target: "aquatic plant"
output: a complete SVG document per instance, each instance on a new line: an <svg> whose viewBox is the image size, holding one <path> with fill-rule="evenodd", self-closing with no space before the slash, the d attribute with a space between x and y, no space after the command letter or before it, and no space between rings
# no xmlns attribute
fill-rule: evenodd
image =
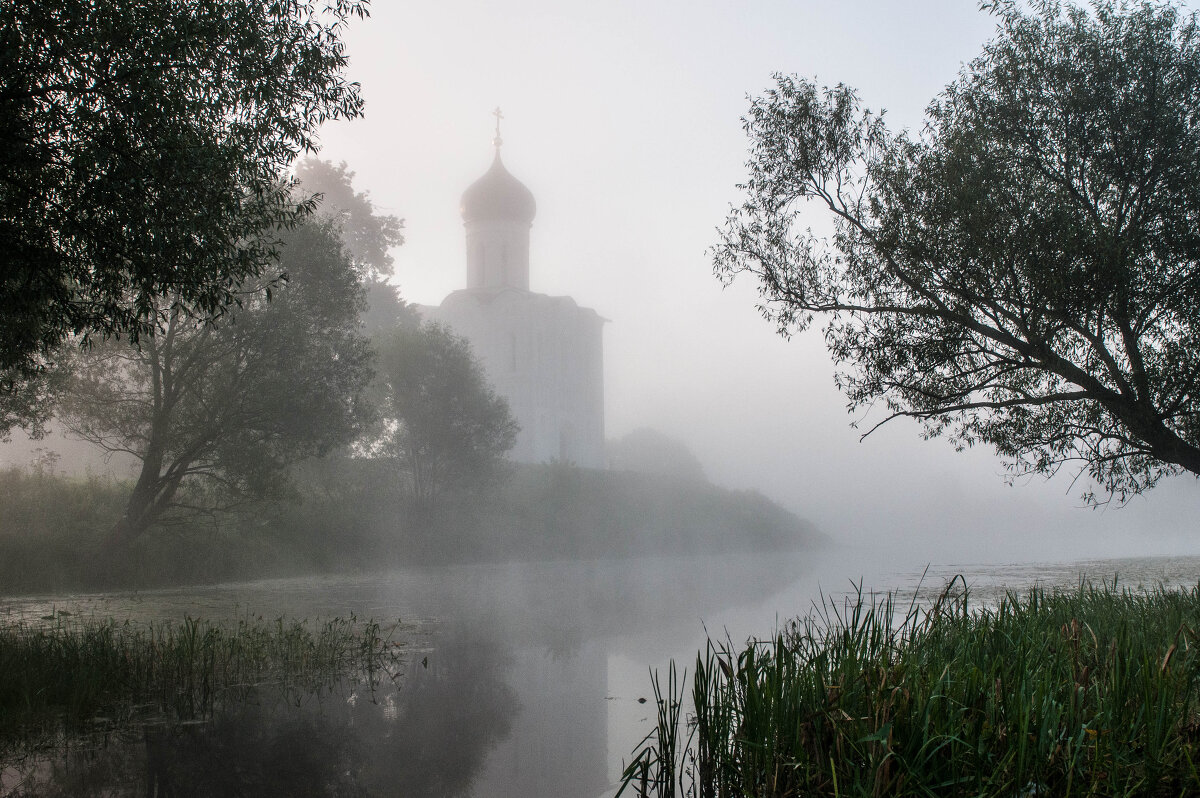
<svg viewBox="0 0 1200 798"><path fill-rule="evenodd" d="M1200 791L1197 749L1200 738L1200 590L1138 592L1118 591L1115 583L1097 588L1087 584L1067 592L1009 593L992 607L969 608L967 592L954 585L929 606L897 607L896 597L856 594L842 604L823 598L815 613L792 622L770 640L737 645L712 641L697 657L692 687L692 714L680 713L684 689L671 672L666 693L657 692L658 721L625 770L623 788L640 796L718 798L729 796L957 796L1182 795Z"/></svg>
<svg viewBox="0 0 1200 798"><path fill-rule="evenodd" d="M272 689L287 700L300 700L348 681L372 687L397 678L403 666L403 647L395 638L398 627L384 628L377 622L354 618L329 620L323 623L248 618L228 626L187 617L182 623L141 624L128 621L81 619L63 613L37 624L25 623L0 627L0 753L39 745L78 732L118 727L130 721L157 717L172 720L205 719L221 702Z"/></svg>

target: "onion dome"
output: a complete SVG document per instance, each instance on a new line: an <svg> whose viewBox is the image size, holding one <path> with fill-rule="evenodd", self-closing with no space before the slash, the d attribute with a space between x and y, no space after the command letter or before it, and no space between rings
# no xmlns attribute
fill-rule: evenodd
<svg viewBox="0 0 1200 798"><path fill-rule="evenodd" d="M491 168L484 175L469 186L461 197L461 213L465 223L481 221L515 221L530 224L536 213L536 205L532 192L522 183L508 172L502 163L498 147Z"/></svg>

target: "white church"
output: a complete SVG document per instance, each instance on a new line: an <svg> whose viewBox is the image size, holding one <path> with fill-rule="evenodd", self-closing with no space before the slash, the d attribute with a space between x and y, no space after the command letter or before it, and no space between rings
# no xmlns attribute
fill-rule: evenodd
<svg viewBox="0 0 1200 798"><path fill-rule="evenodd" d="M532 192L505 169L500 157L499 112L492 167L463 192L461 208L466 240L466 287L450 293L439 306L420 306L423 317L442 322L470 341L498 394L504 396L521 428L510 457L519 462L540 463L559 461L597 469L605 466L605 443L602 332L605 321L595 310L579 306L571 297L540 294L530 290L530 231L537 207Z"/></svg>

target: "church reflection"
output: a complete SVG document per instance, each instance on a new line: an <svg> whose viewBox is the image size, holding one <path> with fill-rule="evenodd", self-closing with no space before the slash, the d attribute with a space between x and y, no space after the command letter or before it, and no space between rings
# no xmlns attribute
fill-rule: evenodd
<svg viewBox="0 0 1200 798"><path fill-rule="evenodd" d="M603 645L589 643L563 656L543 648L524 649L515 657L510 683L522 700L521 710L513 719L512 733L495 748L478 780L474 796L489 796L597 796L610 785L606 765L607 709L605 700L607 664Z"/></svg>
<svg viewBox="0 0 1200 798"><path fill-rule="evenodd" d="M438 617L428 650L415 655L398 687L389 682L373 690L349 687L301 698L263 687L244 700L222 706L205 722L147 725L114 731L102 740L74 740L54 753L9 766L0 777L0 796L222 796L518 796L528 798L612 795L621 761L648 727L642 722L648 710L635 700L648 686L645 664L694 655L699 621L736 605L763 601L797 573L778 559L724 557L614 562L561 562L411 570L356 584L243 586L229 600L264 605L275 595L298 607L302 590L314 607L336 602L366 616L368 609L404 610L407 617Z"/></svg>

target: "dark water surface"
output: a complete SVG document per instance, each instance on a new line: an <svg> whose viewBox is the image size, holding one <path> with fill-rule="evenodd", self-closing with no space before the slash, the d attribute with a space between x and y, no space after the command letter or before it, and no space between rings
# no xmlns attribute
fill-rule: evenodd
<svg viewBox="0 0 1200 798"><path fill-rule="evenodd" d="M932 565L842 550L825 552L611 561L537 563L409 569L378 576L275 581L125 594L0 599L0 623L32 622L58 611L143 622L191 617L231 621L252 616L319 619L351 615L400 624L411 659L402 682L370 690L355 684L304 699L283 700L267 692L221 710L204 723L145 725L69 745L0 770L0 795L219 796L511 796L525 798L594 798L613 794L622 764L653 721L649 669L664 667L671 658L689 666L708 635L740 640L767 635L788 618L808 612L821 596L837 599L859 584L866 590L935 595L952 575L963 573L979 602L1031 585L1075 586L1083 577L1136 589L1165 585L1195 585L1200 577L1199 557L1083 561L1057 564Z"/></svg>

